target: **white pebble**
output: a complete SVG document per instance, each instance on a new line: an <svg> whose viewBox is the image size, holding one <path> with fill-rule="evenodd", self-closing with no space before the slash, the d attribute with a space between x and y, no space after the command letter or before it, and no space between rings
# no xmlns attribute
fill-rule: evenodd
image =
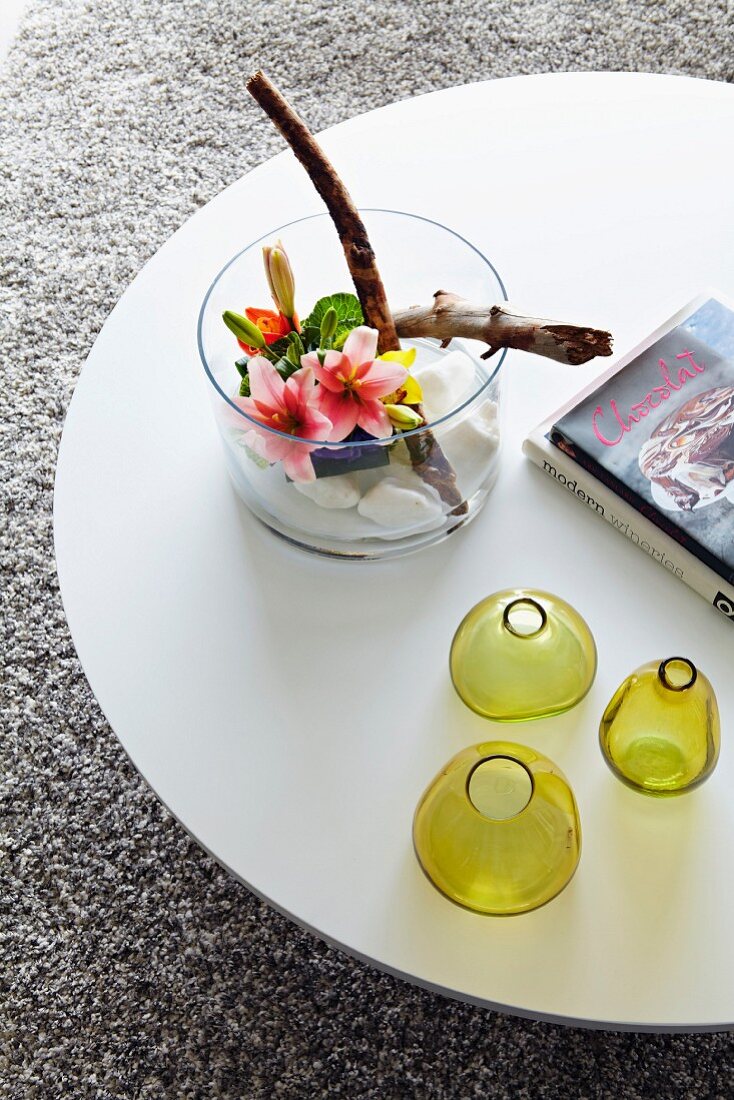
<svg viewBox="0 0 734 1100"><path fill-rule="evenodd" d="M423 393L423 406L429 421L434 421L451 412L468 399L477 387L474 363L468 355L458 350L448 352L436 361L413 370L413 374L419 382Z"/></svg>
<svg viewBox="0 0 734 1100"><path fill-rule="evenodd" d="M297 482L293 483L295 489L321 507L327 509L348 509L357 505L360 500L361 494L357 478L351 474L344 474L322 478L318 478L314 481L302 483Z"/></svg>
<svg viewBox="0 0 734 1100"><path fill-rule="evenodd" d="M480 470L498 449L500 440L497 405L494 401L487 400L471 415L464 418L441 432L439 439L441 446L456 472L460 480L471 476L472 472Z"/></svg>
<svg viewBox="0 0 734 1100"><path fill-rule="evenodd" d="M439 525L443 520L443 510L437 497L424 487L421 479L414 475L408 474L402 478L384 477L365 493L358 506L359 514L386 528L428 528Z"/></svg>

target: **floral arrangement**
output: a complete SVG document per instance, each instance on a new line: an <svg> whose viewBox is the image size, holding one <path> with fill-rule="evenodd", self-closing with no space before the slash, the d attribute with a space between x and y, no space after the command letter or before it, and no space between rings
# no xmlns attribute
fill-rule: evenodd
<svg viewBox="0 0 734 1100"><path fill-rule="evenodd" d="M287 254L281 242L263 248L264 269L276 310L248 307L243 315L227 310L222 317L245 354L235 362L241 378L238 395L232 400L246 415L270 431L249 430L244 441L256 456L268 463L282 462L285 474L293 481L306 482L316 479L312 454L322 449L333 458L333 449L319 447L319 442L359 442L382 440L425 424L420 404L423 398L419 384L408 372L416 357L416 348L388 351L378 356L378 330L365 325L359 300L351 293L337 293L319 299L302 323L295 309L295 280ZM336 453L349 458L348 447Z"/></svg>
<svg viewBox="0 0 734 1100"><path fill-rule="evenodd" d="M400 339L434 338L444 350L454 338L484 341L483 360L502 347L515 347L576 365L611 352L611 335L605 331L522 316L498 305L475 304L448 290L436 290L432 304L412 306L397 313L391 308L365 224L349 193L308 127L263 72L255 72L247 82L247 89L278 128L306 170L327 209L339 237L356 294L338 293L319 299L302 322L295 310L295 285L291 266L281 243L263 249L266 275L276 310L248 307L244 315L227 310L222 316L245 354L237 362L241 380L235 403L254 425L244 433L245 446L259 465L281 463L288 479L303 486L338 472L387 464L391 458L383 441L402 434L411 470L451 517L466 517L470 506L458 483L456 472L425 416L420 387L409 371L417 355L414 348L403 349Z"/></svg>

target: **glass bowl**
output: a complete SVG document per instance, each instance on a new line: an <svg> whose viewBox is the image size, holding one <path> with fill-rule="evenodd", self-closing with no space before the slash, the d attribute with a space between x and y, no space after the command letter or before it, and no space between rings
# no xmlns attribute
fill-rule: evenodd
<svg viewBox="0 0 734 1100"><path fill-rule="evenodd" d="M225 309L241 313L248 307L272 308L262 260L262 246L281 239L296 277L296 309L303 317L321 296L354 289L337 234L328 214L319 214L274 228L233 257L210 285L199 313L198 343L228 469L237 492L253 513L275 533L306 550L349 559L378 559L395 556L435 543L462 527L478 514L497 478L499 461L501 368L505 349L482 361L485 344L455 338L447 350L431 339L402 340L403 348L415 347L418 353L411 372L422 385L429 425L383 439L332 442L296 438L259 425L234 403L241 381L234 362L243 354L221 318ZM436 291L444 288L472 301L489 305L507 299L503 283L489 260L462 237L436 222L403 212L369 209L361 210L393 310L431 302ZM283 444L311 457L317 480L300 484L288 478L281 461L271 461ZM455 499L447 500L425 471L445 459L456 475Z"/></svg>

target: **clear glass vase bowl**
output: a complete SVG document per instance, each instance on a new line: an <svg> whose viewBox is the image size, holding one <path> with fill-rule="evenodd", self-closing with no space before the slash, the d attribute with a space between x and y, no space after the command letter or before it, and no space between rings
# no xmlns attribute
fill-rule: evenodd
<svg viewBox="0 0 734 1100"><path fill-rule="evenodd" d="M478 514L496 480L499 462L502 350L487 361L480 359L487 347L474 341L455 339L447 350L431 339L403 340L402 347L415 347L418 355L410 372L421 382L429 425L384 439L334 442L287 437L255 423L234 402L241 380L234 363L243 354L221 318L225 310L243 313L246 307L272 308L262 260L262 246L282 240L296 278L296 307L302 318L322 296L353 288L337 233L328 215L323 213L274 228L233 257L209 287L200 311L197 340L229 472L238 494L257 517L275 533L306 550L351 559L378 559L402 554L439 541L464 526ZM473 302L490 305L506 299L504 285L491 263L468 241L436 222L400 211L361 210L393 310L416 304L430 304L437 289L448 289ZM252 449L253 430L310 454L317 480L300 484L288 478L281 461L268 462L255 450L277 452L277 446ZM456 478L453 498L429 473L434 465L446 463Z"/></svg>

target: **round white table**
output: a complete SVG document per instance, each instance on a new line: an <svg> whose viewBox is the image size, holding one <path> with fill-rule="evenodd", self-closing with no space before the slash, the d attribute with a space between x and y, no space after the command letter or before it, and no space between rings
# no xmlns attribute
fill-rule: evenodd
<svg viewBox="0 0 734 1100"><path fill-rule="evenodd" d="M103 711L138 770L188 831L236 877L290 918L355 956L415 983L467 1000L546 1020L640 1030L718 1028L734 1021L734 860L733 625L554 486L520 456L523 435L609 362L574 369L517 353L507 356L503 468L498 486L475 524L435 548L395 561L365 565L322 560L289 548L251 518L229 484L196 349L195 319L208 283L232 253L269 229L321 208L310 183L288 151L233 184L187 222L143 269L108 319L83 370L66 420L56 479L55 540L63 601L80 660ZM321 137L359 205L408 210L444 222L476 244L498 267L512 303L536 314L611 328L619 355L707 285L734 293L733 88L724 84L661 76L589 73L526 77L459 87L390 106L334 127ZM464 746L504 735L538 748L561 765L577 793L584 840L579 872L563 894L537 912L501 920L456 908L432 888L412 855L411 822L418 796L443 763ZM468 608L491 591L516 585L546 588L574 602L595 632L601 664L591 695L567 715L509 728L485 721L462 705L448 681L447 658L453 631ZM598 719L615 686L638 664L675 653L690 655L718 689L724 729L720 764L707 785L677 800L648 800L617 783L602 761L597 742Z"/></svg>

